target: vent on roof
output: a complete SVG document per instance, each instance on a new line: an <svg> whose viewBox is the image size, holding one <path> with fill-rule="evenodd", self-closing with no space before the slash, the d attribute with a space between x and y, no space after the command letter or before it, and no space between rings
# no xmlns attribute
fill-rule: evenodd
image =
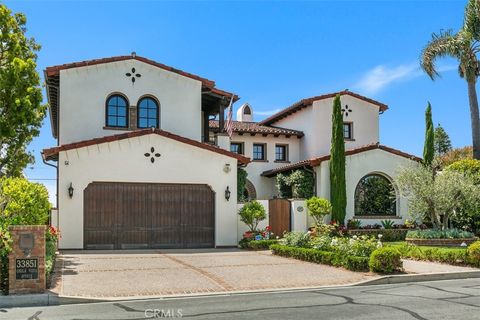
<svg viewBox="0 0 480 320"><path fill-rule="evenodd" d="M242 105L237 112L237 121L244 122L253 122L253 110L249 104L247 103L246 103Z"/></svg>

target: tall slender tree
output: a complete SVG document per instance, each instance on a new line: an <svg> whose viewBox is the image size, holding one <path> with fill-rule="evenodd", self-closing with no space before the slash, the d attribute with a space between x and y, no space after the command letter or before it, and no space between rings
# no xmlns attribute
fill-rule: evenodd
<svg viewBox="0 0 480 320"><path fill-rule="evenodd" d="M332 124L332 135L330 155L331 155L329 166L330 176L330 199L332 206L332 220L334 220L341 224L344 224L346 213L346 189L345 166L345 147L343 131L343 117L341 109L341 104L340 95L337 95L334 99L333 103Z"/></svg>
<svg viewBox="0 0 480 320"><path fill-rule="evenodd" d="M430 102L429 101L425 113L425 122L426 126L425 131L425 138L423 156L423 161L426 166L431 166L434 158L435 153L434 148L434 128L432 119L432 115Z"/></svg>
<svg viewBox="0 0 480 320"><path fill-rule="evenodd" d="M433 81L439 74L435 62L437 58L442 57L449 56L457 59L459 63L459 71L460 77L464 78L467 82L471 122L474 159L480 159L480 126L479 109L476 88L476 84L479 74L479 64L477 54L480 50L480 0L469 0L466 7L463 26L460 31L455 34L451 31L442 31L437 34L434 33L431 40L423 50L421 56L421 67L430 77Z"/></svg>
<svg viewBox="0 0 480 320"><path fill-rule="evenodd" d="M438 157L445 155L448 152L452 150L452 147L450 139L447 133L444 129L440 124L438 124L434 131L434 142L435 156Z"/></svg>

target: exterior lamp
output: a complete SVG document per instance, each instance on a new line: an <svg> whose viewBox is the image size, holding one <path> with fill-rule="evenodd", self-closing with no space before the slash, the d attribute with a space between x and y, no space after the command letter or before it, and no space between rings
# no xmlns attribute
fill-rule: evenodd
<svg viewBox="0 0 480 320"><path fill-rule="evenodd" d="M73 196L74 189L72 185L72 183L70 183L70 185L68 189L68 193L70 198L74 197Z"/></svg>
<svg viewBox="0 0 480 320"><path fill-rule="evenodd" d="M229 201L231 194L231 190L230 192L229 187L228 185L225 191L225 198L228 202Z"/></svg>

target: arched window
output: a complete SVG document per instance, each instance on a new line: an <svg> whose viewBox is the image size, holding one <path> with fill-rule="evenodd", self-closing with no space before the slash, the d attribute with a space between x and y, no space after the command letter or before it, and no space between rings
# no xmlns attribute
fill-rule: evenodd
<svg viewBox="0 0 480 320"><path fill-rule="evenodd" d="M109 96L106 102L106 127L123 127L128 128L128 103L127 99L123 96L118 94L113 95Z"/></svg>
<svg viewBox="0 0 480 320"><path fill-rule="evenodd" d="M247 106L249 105L245 106L243 113L246 115L251 115L251 110L249 106Z"/></svg>
<svg viewBox="0 0 480 320"><path fill-rule="evenodd" d="M384 176L379 174L369 174L361 179L355 189L355 215L360 216L366 216L379 215L383 216L390 215L396 215L396 193L391 181Z"/></svg>
<svg viewBox="0 0 480 320"><path fill-rule="evenodd" d="M157 101L151 97L145 97L140 99L137 105L137 127L140 128L152 128L150 127L159 128L159 107Z"/></svg>

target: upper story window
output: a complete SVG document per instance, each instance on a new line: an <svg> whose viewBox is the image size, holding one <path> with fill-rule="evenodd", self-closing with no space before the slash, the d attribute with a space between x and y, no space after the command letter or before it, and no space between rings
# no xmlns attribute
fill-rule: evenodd
<svg viewBox="0 0 480 320"><path fill-rule="evenodd" d="M253 160L261 161L265 161L266 159L266 144L253 144Z"/></svg>
<svg viewBox="0 0 480 320"><path fill-rule="evenodd" d="M353 123L349 122L344 122L343 125L343 131L344 139L348 140L352 140L353 138Z"/></svg>
<svg viewBox="0 0 480 320"><path fill-rule="evenodd" d="M151 97L145 97L140 99L137 106L137 127L140 128L152 128L150 127L159 128L159 106L157 101Z"/></svg>
<svg viewBox="0 0 480 320"><path fill-rule="evenodd" d="M243 147L243 143L236 142L232 142L230 145L230 151L239 154L244 154Z"/></svg>
<svg viewBox="0 0 480 320"><path fill-rule="evenodd" d="M107 100L106 105L106 127L128 127L128 102L126 98L119 94L115 94L110 96Z"/></svg>
<svg viewBox="0 0 480 320"><path fill-rule="evenodd" d="M275 148L275 161L280 162L284 162L288 161L288 145L276 145Z"/></svg>

